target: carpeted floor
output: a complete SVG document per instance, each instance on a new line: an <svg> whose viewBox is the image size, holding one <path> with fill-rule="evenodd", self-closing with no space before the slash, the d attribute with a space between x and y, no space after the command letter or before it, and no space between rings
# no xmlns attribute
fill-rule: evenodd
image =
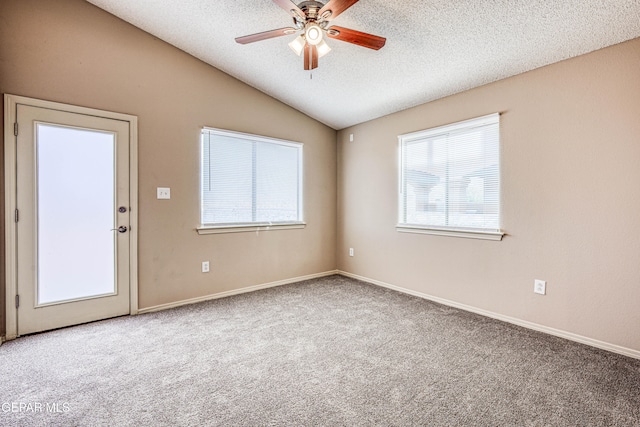
<svg viewBox="0 0 640 427"><path fill-rule="evenodd" d="M118 318L21 338L0 345L0 425L137 426L190 426L213 425L236 426L290 425L357 426L640 426L640 361L588 347L343 277L333 276L139 316Z"/></svg>

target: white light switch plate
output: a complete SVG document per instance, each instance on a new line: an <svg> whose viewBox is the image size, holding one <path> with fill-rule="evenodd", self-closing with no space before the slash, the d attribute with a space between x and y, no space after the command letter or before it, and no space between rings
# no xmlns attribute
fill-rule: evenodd
<svg viewBox="0 0 640 427"><path fill-rule="evenodd" d="M166 188L158 187L157 190L157 199L170 199L170 188Z"/></svg>

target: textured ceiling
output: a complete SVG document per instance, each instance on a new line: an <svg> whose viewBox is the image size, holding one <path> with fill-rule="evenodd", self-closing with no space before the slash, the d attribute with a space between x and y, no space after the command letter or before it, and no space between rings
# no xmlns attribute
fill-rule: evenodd
<svg viewBox="0 0 640 427"><path fill-rule="evenodd" d="M330 23L385 37L388 43L381 50L375 51L336 40L327 40L333 51L319 60L319 67L311 72L303 70L303 61L286 46L295 36L291 35L243 45L234 42L235 37L290 26L292 21L289 15L271 0L87 0L93 4L117 16L335 129L340 129L565 59L640 36L640 0L407 0L403 1L361 0Z"/></svg>

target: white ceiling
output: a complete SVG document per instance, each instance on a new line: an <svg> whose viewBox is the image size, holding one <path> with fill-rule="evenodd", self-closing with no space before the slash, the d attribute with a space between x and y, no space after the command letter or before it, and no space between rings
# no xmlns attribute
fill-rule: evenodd
<svg viewBox="0 0 640 427"><path fill-rule="evenodd" d="M403 1L361 0L331 22L336 25L386 37L387 43L379 52L332 39L326 42L334 49L319 61L319 67L311 72L303 70L303 61L286 46L295 36L291 35L243 45L234 42L235 37L291 26L292 18L271 0L87 0L93 4L115 15L335 129L340 129L565 59L640 36L640 0L407 0Z"/></svg>

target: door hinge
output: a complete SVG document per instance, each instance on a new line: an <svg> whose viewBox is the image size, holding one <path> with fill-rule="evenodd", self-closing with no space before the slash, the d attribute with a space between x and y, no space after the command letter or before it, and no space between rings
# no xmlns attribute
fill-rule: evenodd
<svg viewBox="0 0 640 427"><path fill-rule="evenodd" d="M19 302L20 300L19 295L16 295L15 298L15 305L16 309L19 308Z"/></svg>
<svg viewBox="0 0 640 427"><path fill-rule="evenodd" d="M17 223L19 220L19 211L17 208L15 211L15 222Z"/></svg>
<svg viewBox="0 0 640 427"><path fill-rule="evenodd" d="M18 136L18 124L16 121L14 124L14 135L17 136Z"/></svg>

